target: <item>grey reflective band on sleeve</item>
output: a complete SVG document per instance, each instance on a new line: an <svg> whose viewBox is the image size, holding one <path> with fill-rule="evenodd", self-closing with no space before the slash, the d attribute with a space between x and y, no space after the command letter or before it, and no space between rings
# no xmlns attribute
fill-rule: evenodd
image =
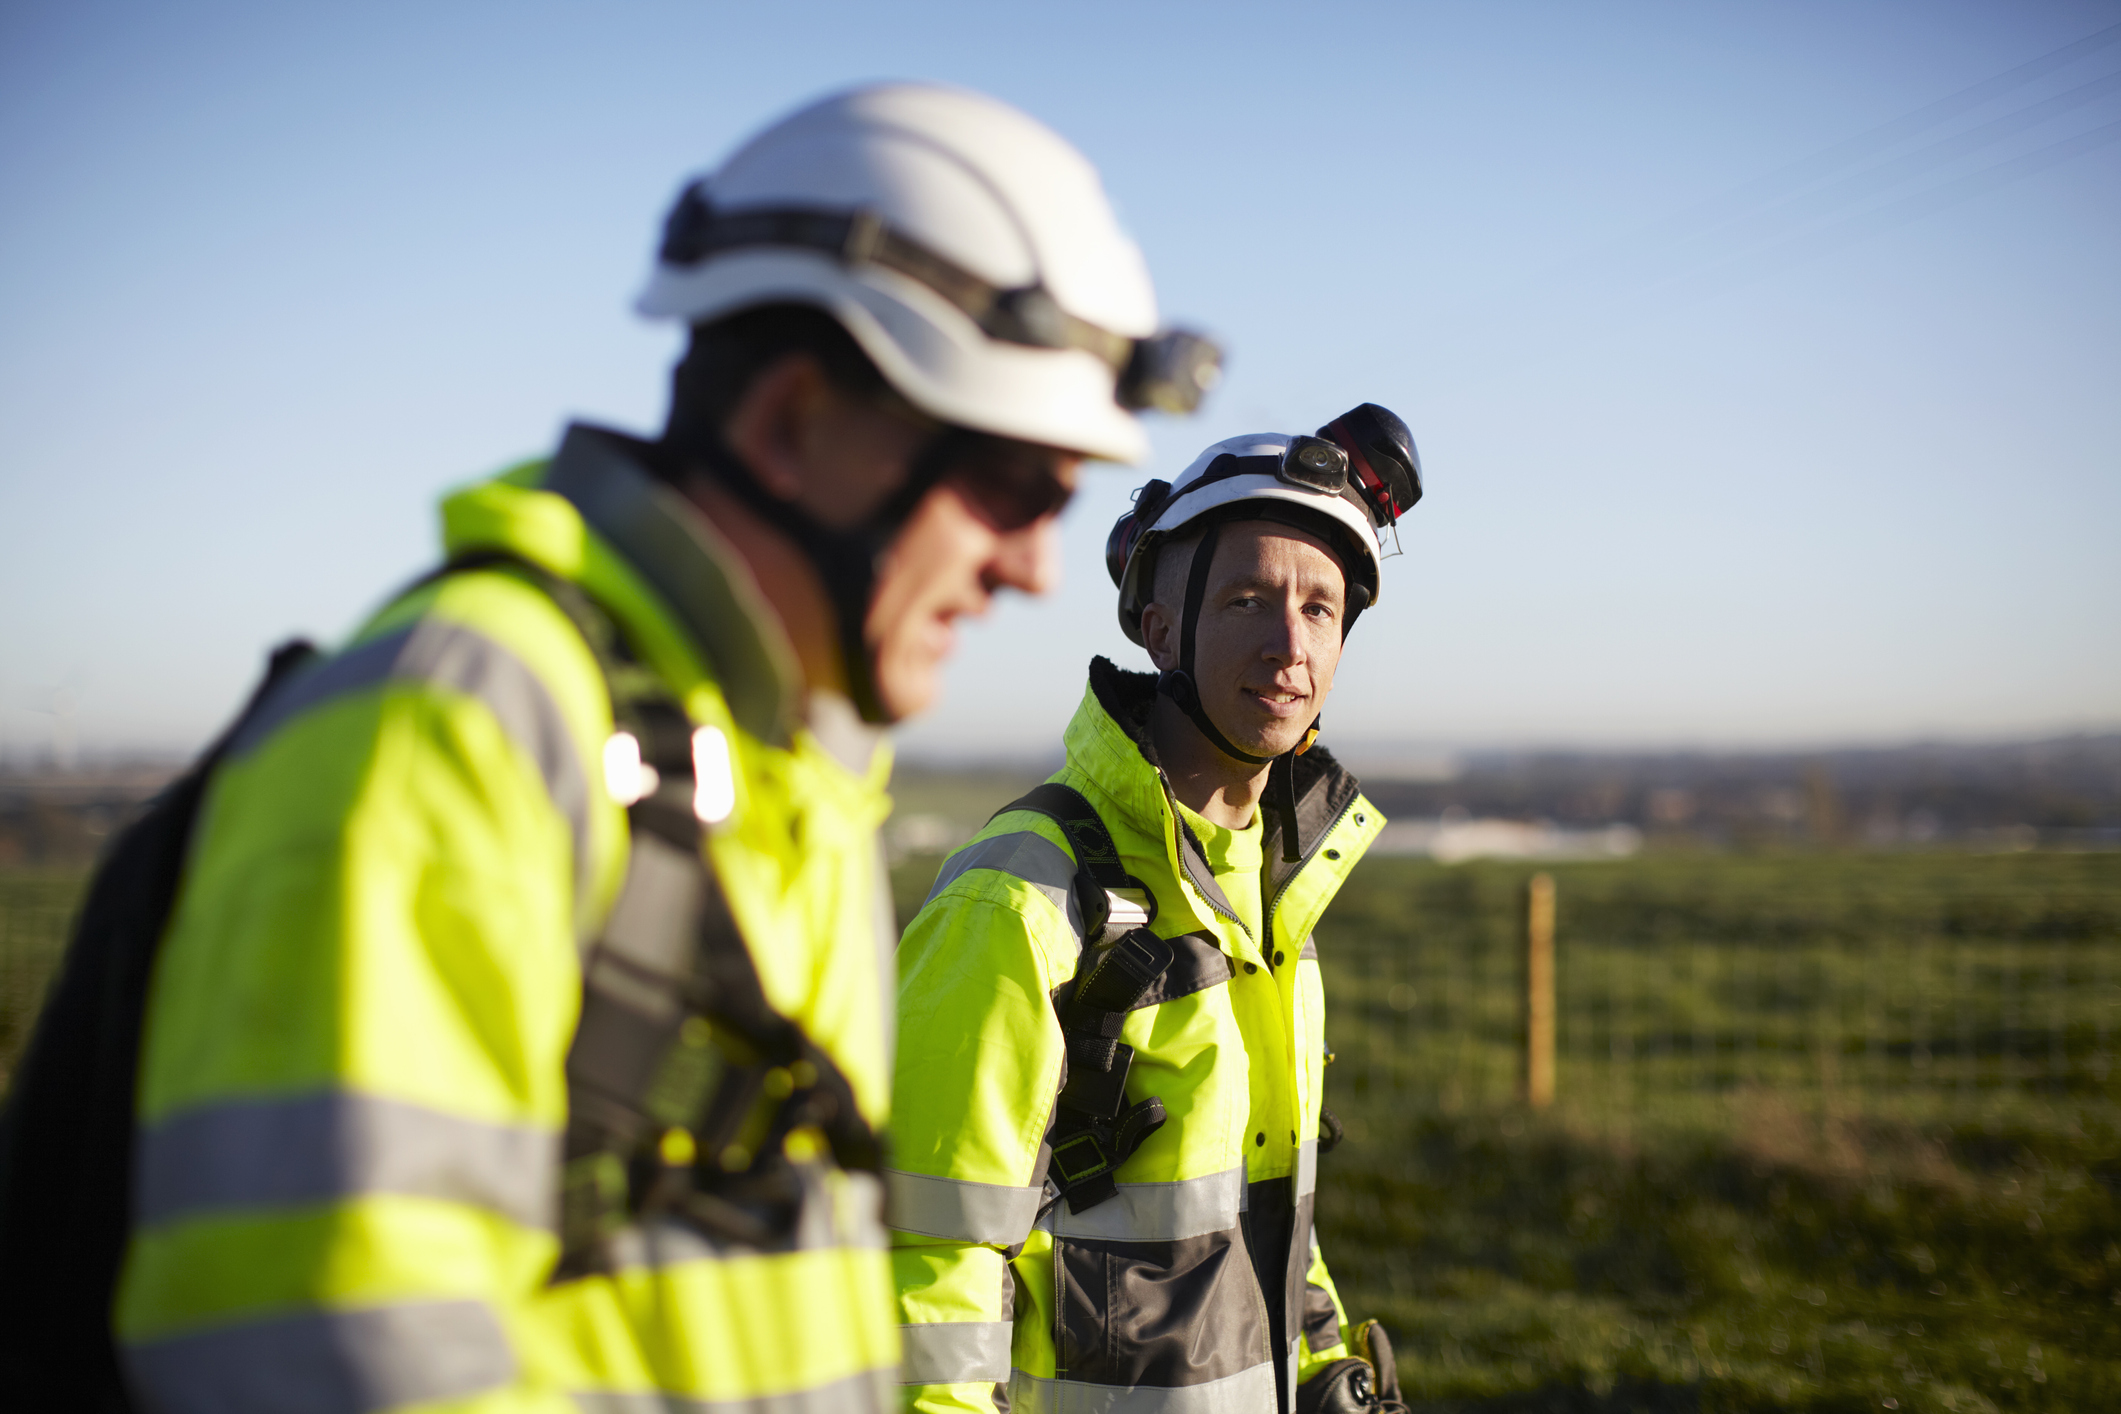
<svg viewBox="0 0 2121 1414"><path fill-rule="evenodd" d="M1078 1215L1064 1203L1055 1204L1037 1224L1057 1237L1146 1242L1173 1241L1227 1231L1237 1225L1246 1200L1245 1170L1241 1167L1195 1179L1157 1183L1120 1183L1115 1196Z"/></svg>
<svg viewBox="0 0 2121 1414"><path fill-rule="evenodd" d="M467 1397L511 1383L517 1372L515 1356L496 1314L481 1301L452 1300L412 1302L360 1309L305 1312L125 1346L122 1358L142 1404L160 1414L359 1414Z"/></svg>
<svg viewBox="0 0 2121 1414"><path fill-rule="evenodd" d="M686 1263L719 1262L765 1254L830 1250L883 1250L889 1246L888 1231L872 1216L878 1206L877 1182L872 1175L837 1171L836 1181L813 1171L800 1176L802 1190L795 1219L785 1235L765 1245L728 1242L684 1221L664 1217L627 1225L609 1238L606 1256L612 1273L639 1270L665 1271ZM836 1194L833 1182L845 1184Z"/></svg>
<svg viewBox="0 0 2121 1414"><path fill-rule="evenodd" d="M1015 877L1045 895L1066 917L1069 928L1080 936L1083 927L1081 913L1074 897L1073 884L1077 871L1076 863L1062 848L1041 835L1027 831L997 835L974 841L946 860L925 901L930 903L966 872L976 869L988 869Z"/></svg>
<svg viewBox="0 0 2121 1414"><path fill-rule="evenodd" d="M184 1112L141 1131L135 1165L135 1218L146 1226L197 1216L329 1202L376 1193L436 1198L486 1209L529 1227L549 1229L555 1220L560 1137L556 1129L508 1126L466 1119L398 1100L338 1091L290 1098L230 1101Z"/></svg>
<svg viewBox="0 0 2121 1414"><path fill-rule="evenodd" d="M900 1409L899 1390L891 1371L877 1371L852 1376L815 1389L721 1399L706 1399L653 1391L577 1391L570 1396L582 1414L882 1414Z"/></svg>
<svg viewBox="0 0 2121 1414"><path fill-rule="evenodd" d="M1307 935L1304 943L1299 953L1299 961L1306 959L1316 961L1319 955L1314 933Z"/></svg>
<svg viewBox="0 0 2121 1414"><path fill-rule="evenodd" d="M1030 1376L1019 1370L1012 1371L1008 1392L1012 1414L1182 1414L1251 1414L1276 1408L1278 1395L1274 1361L1265 1358L1260 1363L1223 1378L1200 1384L1170 1387L1143 1386L1121 1387Z"/></svg>
<svg viewBox="0 0 2121 1414"><path fill-rule="evenodd" d="M1316 1139L1301 1142L1297 1148L1294 1197L1300 1199L1315 1192L1318 1157L1318 1145Z"/></svg>
<svg viewBox="0 0 2121 1414"><path fill-rule="evenodd" d="M1013 1187L947 1179L886 1168L886 1221L894 1229L938 1238L1010 1246L1023 1241L1035 1224L1043 1190L1037 1187Z"/></svg>
<svg viewBox="0 0 2121 1414"><path fill-rule="evenodd" d="M477 699L493 713L504 733L538 769L552 802L572 830L578 899L589 893L591 780L566 721L544 684L512 651L474 629L437 618L424 618L411 626L355 645L288 680L253 716L229 746L229 759L253 750L294 717L333 698L390 682L415 682L444 688Z"/></svg>
<svg viewBox="0 0 2121 1414"><path fill-rule="evenodd" d="M1005 1384L1010 1377L1012 1325L1009 1321L904 1324L900 1326L902 1357L900 1380L902 1384Z"/></svg>

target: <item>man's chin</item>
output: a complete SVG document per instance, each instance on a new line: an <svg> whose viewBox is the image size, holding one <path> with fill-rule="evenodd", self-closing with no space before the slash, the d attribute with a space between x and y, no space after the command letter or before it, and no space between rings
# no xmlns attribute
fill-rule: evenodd
<svg viewBox="0 0 2121 1414"><path fill-rule="evenodd" d="M927 712L940 698L943 658L909 654L896 660L878 664L876 685L879 701L894 723Z"/></svg>
<svg viewBox="0 0 2121 1414"><path fill-rule="evenodd" d="M1307 727L1290 733L1281 723L1276 723L1278 730L1241 736L1230 735L1231 743L1252 756L1270 759L1284 754L1302 741Z"/></svg>

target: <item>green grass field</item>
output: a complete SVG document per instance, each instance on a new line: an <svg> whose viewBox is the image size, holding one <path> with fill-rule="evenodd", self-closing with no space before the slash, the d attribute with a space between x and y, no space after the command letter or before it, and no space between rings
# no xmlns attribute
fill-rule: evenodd
<svg viewBox="0 0 2121 1414"><path fill-rule="evenodd" d="M2121 1409L2121 1102L2110 1051L2121 1023L2121 855L1665 857L1557 868L1558 1095L1553 1109L1534 1115L1518 1103L1518 897L1529 868L1378 860L1362 867L1320 932L1336 1061L1328 1099L1350 1116L1350 1142L1322 1163L1320 1228L1351 1300L1399 1333L1410 1390L1436 1409Z"/></svg>
<svg viewBox="0 0 2121 1414"><path fill-rule="evenodd" d="M0 1094L5 1092L46 987L61 956L86 877L84 870L15 870L0 868Z"/></svg>
<svg viewBox="0 0 2121 1414"><path fill-rule="evenodd" d="M2121 854L1649 856L1627 862L1558 866L1559 1096L1537 1114L1518 1102L1518 901L1529 867L1378 859L1363 864L1319 931L1335 1053L1327 1100L1347 1121L1348 1141L1321 1163L1320 1233L1352 1311L1382 1316L1396 1338L1409 1394L1423 1411L2121 1410L2121 1084L2111 1054L2121 1031ZM0 1084L23 1041L79 892L79 873L0 873ZM918 904L938 861L909 859L893 875L902 915Z"/></svg>

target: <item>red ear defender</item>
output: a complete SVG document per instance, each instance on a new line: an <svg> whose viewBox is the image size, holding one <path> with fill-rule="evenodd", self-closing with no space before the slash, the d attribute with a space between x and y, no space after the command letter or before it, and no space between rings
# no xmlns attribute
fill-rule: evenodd
<svg viewBox="0 0 2121 1414"><path fill-rule="evenodd" d="M1318 435L1339 445L1349 456L1351 478L1377 526L1391 525L1422 497L1419 455L1405 423L1386 408L1365 402L1318 430Z"/></svg>

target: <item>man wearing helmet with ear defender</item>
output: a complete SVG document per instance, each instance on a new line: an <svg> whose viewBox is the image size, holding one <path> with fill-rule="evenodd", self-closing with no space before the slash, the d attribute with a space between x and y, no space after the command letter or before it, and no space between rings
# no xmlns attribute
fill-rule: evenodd
<svg viewBox="0 0 2121 1414"><path fill-rule="evenodd" d="M1215 371L1212 346L1159 328L1148 275L1084 157L1024 113L964 91L910 84L855 89L784 118L681 193L639 309L691 327L664 436L653 442L576 424L553 455L451 495L442 506L448 564L387 604L343 649L275 684L218 760L148 1001L135 1153L135 1223L115 1316L128 1386L156 1410L695 1410L822 1414L896 1407L898 1348L882 1222L881 1133L889 1114L891 917L876 839L889 760L876 729L928 705L958 617L981 614L997 591L1045 592L1056 572L1055 522L1085 458L1139 459L1141 408L1190 409Z"/></svg>
<svg viewBox="0 0 2121 1414"><path fill-rule="evenodd" d="M947 862L902 941L890 1209L907 1381L920 1409L1300 1412L1402 1409L1388 1343L1374 1322L1349 1326L1311 1231L1317 1157L1339 1134L1323 1102L1323 1004L1313 926L1384 821L1316 737L1348 630L1381 596L1379 539L1421 495L1419 460L1404 423L1384 408L1364 403L1307 437L1263 433L1214 444L1172 482L1150 481L1114 530L1107 552L1124 632L1148 651L1158 673L1127 672L1096 658L1056 776L1003 809Z"/></svg>

